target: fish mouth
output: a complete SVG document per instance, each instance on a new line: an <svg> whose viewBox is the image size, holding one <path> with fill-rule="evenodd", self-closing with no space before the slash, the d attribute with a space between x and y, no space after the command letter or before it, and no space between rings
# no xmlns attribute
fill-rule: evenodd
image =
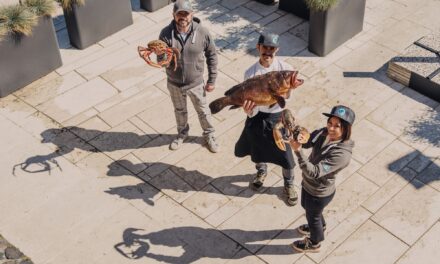
<svg viewBox="0 0 440 264"><path fill-rule="evenodd" d="M302 79L297 79L298 71L294 71L296 72L293 72L291 79L291 84L292 88L296 88L304 83L304 80Z"/></svg>

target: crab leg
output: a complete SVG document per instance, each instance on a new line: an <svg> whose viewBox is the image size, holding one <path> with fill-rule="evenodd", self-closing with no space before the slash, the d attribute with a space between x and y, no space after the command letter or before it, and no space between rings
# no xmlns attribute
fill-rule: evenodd
<svg viewBox="0 0 440 264"><path fill-rule="evenodd" d="M163 67L161 65L154 62L153 62L149 56L152 52L150 49L139 46L138 47L138 52L141 58L143 58L146 62L148 64L151 66L159 68Z"/></svg>

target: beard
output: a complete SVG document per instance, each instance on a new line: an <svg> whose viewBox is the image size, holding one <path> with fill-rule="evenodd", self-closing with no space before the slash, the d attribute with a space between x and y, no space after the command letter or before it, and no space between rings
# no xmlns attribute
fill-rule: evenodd
<svg viewBox="0 0 440 264"><path fill-rule="evenodd" d="M189 25L189 21L186 19L178 19L177 24L179 27L187 27Z"/></svg>

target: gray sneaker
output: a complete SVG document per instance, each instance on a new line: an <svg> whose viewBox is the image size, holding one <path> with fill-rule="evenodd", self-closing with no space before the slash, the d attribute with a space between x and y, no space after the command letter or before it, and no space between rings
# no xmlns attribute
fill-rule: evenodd
<svg viewBox="0 0 440 264"><path fill-rule="evenodd" d="M259 190L263 185L264 181L267 176L267 170L263 169L259 169L257 172L257 173L252 182L252 186L254 190Z"/></svg>
<svg viewBox="0 0 440 264"><path fill-rule="evenodd" d="M207 147L210 152L215 153L219 152L219 146L216 141L214 137L212 136L210 136L206 138Z"/></svg>
<svg viewBox="0 0 440 264"><path fill-rule="evenodd" d="M298 196L295 190L293 185L291 186L285 186L284 189L284 193L285 193L287 197L286 201L288 205L293 206L297 204L298 200Z"/></svg>
<svg viewBox="0 0 440 264"><path fill-rule="evenodd" d="M187 137L178 137L176 138L170 143L169 148L171 150L176 150L180 148L183 144L183 143L186 138Z"/></svg>

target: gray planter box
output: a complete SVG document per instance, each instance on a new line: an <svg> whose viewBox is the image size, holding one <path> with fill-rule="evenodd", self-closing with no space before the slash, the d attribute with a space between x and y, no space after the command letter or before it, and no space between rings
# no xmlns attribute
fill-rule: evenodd
<svg viewBox="0 0 440 264"><path fill-rule="evenodd" d="M310 51L320 56L324 56L357 34L362 31L365 9L365 4L366 0L339 0L339 2L333 7L326 11L318 12L311 10L310 12L309 41L308 47Z"/></svg>
<svg viewBox="0 0 440 264"><path fill-rule="evenodd" d="M133 24L131 9L131 4L130 0L86 0L85 5L80 6L74 5L71 10L63 10L70 41L73 46L80 49L83 49L132 24Z"/></svg>
<svg viewBox="0 0 440 264"><path fill-rule="evenodd" d="M280 0L279 3L279 9L293 14L297 16L306 20L309 20L310 12L304 0Z"/></svg>
<svg viewBox="0 0 440 264"><path fill-rule="evenodd" d="M28 36L21 35L17 36L11 36L1 41L0 42L0 97L3 97L21 88L46 75L61 66L62 62L53 24L51 17L40 17L37 24L32 31L32 35Z"/></svg>
<svg viewBox="0 0 440 264"><path fill-rule="evenodd" d="M148 11L153 12L168 5L168 4L172 2L171 0L140 0L140 4L141 8Z"/></svg>

